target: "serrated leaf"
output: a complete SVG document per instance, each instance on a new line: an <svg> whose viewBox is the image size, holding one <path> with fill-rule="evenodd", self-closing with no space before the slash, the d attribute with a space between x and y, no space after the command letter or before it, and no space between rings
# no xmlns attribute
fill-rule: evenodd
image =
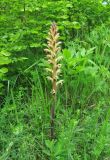
<svg viewBox="0 0 110 160"><path fill-rule="evenodd" d="M8 71L8 69L6 68L1 68L0 71L0 73L7 73Z"/></svg>

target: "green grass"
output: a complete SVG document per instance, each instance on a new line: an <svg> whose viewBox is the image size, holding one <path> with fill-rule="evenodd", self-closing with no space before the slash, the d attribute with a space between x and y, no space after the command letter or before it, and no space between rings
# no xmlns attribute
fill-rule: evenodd
<svg viewBox="0 0 110 160"><path fill-rule="evenodd" d="M44 91L40 81L37 71L34 77L34 82L31 88L31 94L26 97L25 92L23 88L21 88L17 91L11 90L4 103L4 107L3 105L0 112L0 149L0 160L35 160L33 159L45 160L49 159L54 160L60 159L61 160L99 160L109 158L110 152L109 145L110 147L110 125L109 123L110 111L109 107L106 102L99 102L99 104L94 106L88 106L83 109L78 109L79 107L75 109L72 103L72 99L68 99L69 106L66 106L66 100L64 101L60 91L58 98L56 109L55 127L56 139L52 141L50 139L50 114L51 98L47 97L47 93Z"/></svg>
<svg viewBox="0 0 110 160"><path fill-rule="evenodd" d="M49 159L61 159L68 160L72 159L79 160L94 160L102 159L102 160L108 156L109 158L110 150L109 148L110 144L110 125L109 123L110 111L109 107L102 108L102 106L95 106L94 108L84 109L83 111L77 110L73 112L72 108L65 109L63 105L59 101L58 107L56 113L56 117L55 121L56 127L55 131L56 135L56 139L54 141L50 141L50 131L49 104L41 100L42 95L39 93L34 97L29 97L28 103L24 102L21 103L22 99L19 99L19 97L15 97L13 102L11 98L7 100L4 106L1 110L0 125L0 149L1 147L0 155L0 159L3 160L8 159L6 160L19 159L21 160L40 159L44 160ZM35 98L33 102L32 98Z"/></svg>
<svg viewBox="0 0 110 160"><path fill-rule="evenodd" d="M110 49L109 44L109 30L103 27L97 28L91 32L90 36L86 35L84 41L77 39L73 42L68 43L66 48L62 50L63 61L62 62L62 75L64 82L63 86L59 88L57 96L55 123L55 139L51 141L50 134L50 109L52 104L51 93L51 86L46 78L46 74L44 70L47 64L43 58L38 61L26 69L18 78L14 81L13 76L11 79L8 87L8 91L1 106L0 113L0 160L110 160L110 102L109 97L110 89L110 73L109 69L110 65L109 61L110 59L109 53Z"/></svg>

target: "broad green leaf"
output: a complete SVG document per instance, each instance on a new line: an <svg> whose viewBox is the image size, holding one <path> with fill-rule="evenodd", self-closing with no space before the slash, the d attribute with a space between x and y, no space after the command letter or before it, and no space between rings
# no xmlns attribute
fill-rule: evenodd
<svg viewBox="0 0 110 160"><path fill-rule="evenodd" d="M0 71L0 73L7 73L8 71L8 69L6 68L1 68Z"/></svg>

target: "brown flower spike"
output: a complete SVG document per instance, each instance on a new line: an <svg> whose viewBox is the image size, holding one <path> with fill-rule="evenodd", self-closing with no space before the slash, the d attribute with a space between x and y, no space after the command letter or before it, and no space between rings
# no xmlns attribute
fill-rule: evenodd
<svg viewBox="0 0 110 160"><path fill-rule="evenodd" d="M52 101L53 103L51 109L51 139L54 139L55 135L54 130L54 125L55 111L56 99L57 87L58 85L63 83L63 80L59 80L59 76L61 72L61 66L60 61L62 58L63 57L58 55L60 54L58 54L61 49L60 44L62 43L59 40L59 36L58 29L56 23L53 23L51 26L51 27L49 31L47 41L48 39L47 44L47 49L45 49L45 51L47 54L48 63L50 64L50 67L45 69L49 72L49 76L47 77L52 83L52 93L53 101Z"/></svg>
<svg viewBox="0 0 110 160"><path fill-rule="evenodd" d="M61 71L61 66L60 61L62 58L62 56L59 56L58 53L61 49L60 44L62 43L59 40L59 35L57 26L55 22L51 25L50 32L49 30L47 41L48 39L47 45L47 49L45 49L45 51L47 54L48 63L50 64L50 68L46 68L47 71L50 72L50 76L46 77L50 80L51 80L52 84L52 93L55 94L57 93L57 88L58 84L62 84L63 80L59 80L59 75Z"/></svg>

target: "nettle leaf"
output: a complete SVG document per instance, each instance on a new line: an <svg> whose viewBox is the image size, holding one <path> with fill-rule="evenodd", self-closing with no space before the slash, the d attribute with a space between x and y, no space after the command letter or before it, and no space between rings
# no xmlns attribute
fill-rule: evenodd
<svg viewBox="0 0 110 160"><path fill-rule="evenodd" d="M3 65L11 63L11 59L9 59L10 53L6 51L1 51L0 54L0 65Z"/></svg>
<svg viewBox="0 0 110 160"><path fill-rule="evenodd" d="M6 68L1 68L0 71L0 73L7 73L8 71L8 69Z"/></svg>
<svg viewBox="0 0 110 160"><path fill-rule="evenodd" d="M1 51L0 53L0 57L2 55L7 57L11 55L9 52L5 51Z"/></svg>
<svg viewBox="0 0 110 160"><path fill-rule="evenodd" d="M65 6L68 8L72 8L73 7L71 3L70 2Z"/></svg>
<svg viewBox="0 0 110 160"><path fill-rule="evenodd" d="M2 56L0 56L0 65L3 65L11 63L11 61L8 57Z"/></svg>
<svg viewBox="0 0 110 160"><path fill-rule="evenodd" d="M80 29L81 27L80 23L78 22L73 22L72 25L73 23L73 28L76 29Z"/></svg>

